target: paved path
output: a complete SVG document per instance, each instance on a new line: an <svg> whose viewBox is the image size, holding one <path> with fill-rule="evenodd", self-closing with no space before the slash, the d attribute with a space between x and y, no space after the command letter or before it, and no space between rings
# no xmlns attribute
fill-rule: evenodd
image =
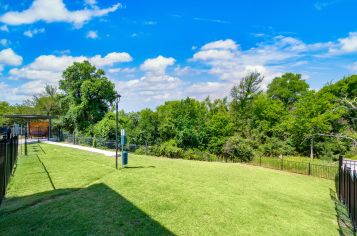
<svg viewBox="0 0 357 236"><path fill-rule="evenodd" d="M47 141L42 140L41 142L51 144L60 146L73 148L87 151L91 152L98 153L108 156L115 157L115 152L89 147L77 145L66 143L61 143L57 142Z"/></svg>

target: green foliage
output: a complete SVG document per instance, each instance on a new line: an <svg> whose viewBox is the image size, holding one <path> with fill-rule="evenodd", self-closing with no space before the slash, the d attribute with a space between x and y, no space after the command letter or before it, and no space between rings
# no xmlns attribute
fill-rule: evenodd
<svg viewBox="0 0 357 236"><path fill-rule="evenodd" d="M95 136L98 137L110 140L114 140L116 138L115 133L116 128L115 117L115 112L108 112L102 120L97 123L94 127L93 131ZM121 129L127 129L131 121L129 117L123 112L125 111L119 111L118 114L118 127L119 133Z"/></svg>
<svg viewBox="0 0 357 236"><path fill-rule="evenodd" d="M161 156L165 156L171 158L184 158L185 152L184 154L184 150L178 147L176 141L174 140L170 140L163 143L159 146L159 153L157 153Z"/></svg>
<svg viewBox="0 0 357 236"><path fill-rule="evenodd" d="M229 159L233 161L240 161L247 162L252 160L254 156L254 153L249 141L237 136L232 136L234 137L229 138L225 144L224 147L224 156Z"/></svg>
<svg viewBox="0 0 357 236"><path fill-rule="evenodd" d="M261 146L262 152L263 155L266 156L278 157L282 155L283 156L290 155L294 155L294 149L291 144L287 141L283 141L275 137L273 137L266 140L266 143Z"/></svg>
<svg viewBox="0 0 357 236"><path fill-rule="evenodd" d="M302 79L300 74L288 73L284 73L281 77L277 77L268 85L268 89L267 92L268 96L274 99L278 99L282 101L285 105L290 106L295 103L298 99L308 92L309 86L306 82Z"/></svg>
<svg viewBox="0 0 357 236"><path fill-rule="evenodd" d="M65 70L63 73L63 80L59 81L60 89L66 94L61 98L63 99L62 104L66 104L65 106L66 110L64 110L65 114L63 117L63 124L68 130L72 131L76 129L81 132L84 132L93 135L93 126L102 119L109 110L110 104L112 104L116 97L116 93L114 85L108 78L106 78L103 70L99 69L98 70L87 61L81 62L83 63L76 62Z"/></svg>

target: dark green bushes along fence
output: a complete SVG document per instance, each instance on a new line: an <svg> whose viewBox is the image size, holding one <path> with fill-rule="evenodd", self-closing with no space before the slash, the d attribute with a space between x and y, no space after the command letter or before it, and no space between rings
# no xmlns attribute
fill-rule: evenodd
<svg viewBox="0 0 357 236"><path fill-rule="evenodd" d="M301 174L314 176L328 179L335 180L336 176L338 173L338 164L316 164L308 162L303 162L287 160L283 158L259 157L260 158L255 158L248 164L252 164L258 166L280 170Z"/></svg>
<svg viewBox="0 0 357 236"><path fill-rule="evenodd" d="M259 158L255 158L251 161L246 163L258 166L291 172L334 180L336 175L338 172L338 166L335 164L316 164L305 162L294 161L270 157L261 157ZM170 158L204 161L233 162L241 162L239 158L230 158L220 157L209 153L196 150L184 150L168 142L160 145L152 146L129 144L124 147L126 151L133 152L139 155L164 156ZM115 150L115 140L104 140L106 139L69 135L64 135L64 141L81 145ZM118 148L121 148L120 144Z"/></svg>
<svg viewBox="0 0 357 236"><path fill-rule="evenodd" d="M17 159L18 153L18 137L16 136L9 139L0 139L0 205L6 193L7 183L8 185L9 181L10 177L12 173Z"/></svg>

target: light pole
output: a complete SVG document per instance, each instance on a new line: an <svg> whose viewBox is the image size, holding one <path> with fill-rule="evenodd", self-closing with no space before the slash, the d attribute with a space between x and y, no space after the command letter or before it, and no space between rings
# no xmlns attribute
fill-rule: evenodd
<svg viewBox="0 0 357 236"><path fill-rule="evenodd" d="M118 104L120 100L121 96L122 95L118 94L116 96L116 102L115 100L116 104L116 157L115 155L116 159L116 169L118 169Z"/></svg>

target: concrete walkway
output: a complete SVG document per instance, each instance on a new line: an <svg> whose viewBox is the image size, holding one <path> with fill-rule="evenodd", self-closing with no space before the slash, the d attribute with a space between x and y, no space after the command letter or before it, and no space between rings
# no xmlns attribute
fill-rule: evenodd
<svg viewBox="0 0 357 236"><path fill-rule="evenodd" d="M87 151L95 153L99 153L102 154L106 156L115 157L115 152L111 151L104 150L96 148L89 147L77 145L66 143L61 143L57 142L49 141L42 140L41 142L60 146L73 148ZM118 156L120 156L119 154L118 152Z"/></svg>

